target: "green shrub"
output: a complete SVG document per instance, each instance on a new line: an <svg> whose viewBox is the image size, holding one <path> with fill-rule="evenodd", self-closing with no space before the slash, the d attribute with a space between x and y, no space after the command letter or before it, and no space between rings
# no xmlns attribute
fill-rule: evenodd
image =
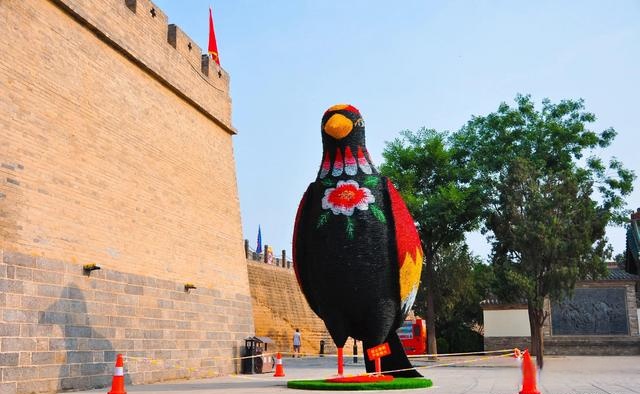
<svg viewBox="0 0 640 394"><path fill-rule="evenodd" d="M439 337L438 337L436 341L436 342L438 353L449 353L450 348L449 347L449 343L445 338ZM430 349L428 349L428 353L431 353Z"/></svg>

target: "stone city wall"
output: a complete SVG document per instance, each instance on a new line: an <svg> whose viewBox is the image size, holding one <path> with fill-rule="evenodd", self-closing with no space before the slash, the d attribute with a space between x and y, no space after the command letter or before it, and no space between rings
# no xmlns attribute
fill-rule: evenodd
<svg viewBox="0 0 640 394"><path fill-rule="evenodd" d="M102 387L110 383L114 353L125 353L127 380L137 383L229 373L236 368L228 358L236 354L243 338L254 332L248 277L243 249L233 147L228 75L215 69L192 40L177 27L167 25L167 16L149 0L82 1L78 0L4 0L0 2L0 137L0 306L0 393L8 394ZM93 263L102 268L85 276L82 266ZM198 288L185 293L184 283L192 283Z"/></svg>
<svg viewBox="0 0 640 394"><path fill-rule="evenodd" d="M336 348L322 320L311 310L298 285L294 270L275 265L258 262L251 259L247 261L253 306L253 313L255 325L256 335L269 337L275 341L275 351L292 352L292 337L295 329L299 328L302 335L302 341L301 352L305 353L318 354L321 340L325 342L324 352L335 354ZM349 338L344 348L345 354L353 354L353 339ZM362 342L358 341L358 354L362 355Z"/></svg>
<svg viewBox="0 0 640 394"><path fill-rule="evenodd" d="M184 283L103 268L86 274L81 265L24 254L4 252L0 269L0 305L2 312L0 327L0 370L2 374L0 393L37 393L105 387L111 384L115 355L120 352L126 356L125 367L127 382L131 384L148 383L173 379L209 377L237 372L237 363L231 359L240 355L242 341L252 329L251 298L242 292L232 293L214 288L201 288L185 291Z"/></svg>

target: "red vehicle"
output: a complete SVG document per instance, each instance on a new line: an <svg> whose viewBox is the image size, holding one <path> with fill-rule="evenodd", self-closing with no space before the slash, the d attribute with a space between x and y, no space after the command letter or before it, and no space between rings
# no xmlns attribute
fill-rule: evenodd
<svg viewBox="0 0 640 394"><path fill-rule="evenodd" d="M396 331L399 337L407 355L415 355L426 354L427 349L426 342L427 336L426 321L420 318L416 318L415 320L405 320L404 324Z"/></svg>

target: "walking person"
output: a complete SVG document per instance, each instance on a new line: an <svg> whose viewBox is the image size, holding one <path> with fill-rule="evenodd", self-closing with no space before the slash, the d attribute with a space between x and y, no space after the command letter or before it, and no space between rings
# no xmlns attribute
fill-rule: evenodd
<svg viewBox="0 0 640 394"><path fill-rule="evenodd" d="M294 356L295 358L297 353L297 357L301 357L300 353L301 345L301 333L300 333L298 328L296 328L296 330L294 334L293 335L293 342Z"/></svg>

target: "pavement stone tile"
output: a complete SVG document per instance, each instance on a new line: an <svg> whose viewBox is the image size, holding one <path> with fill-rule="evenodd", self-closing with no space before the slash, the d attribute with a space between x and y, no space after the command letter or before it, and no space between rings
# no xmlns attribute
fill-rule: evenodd
<svg viewBox="0 0 640 394"><path fill-rule="evenodd" d="M581 356L546 356L545 367L538 377L538 389L543 394L640 394L640 356L609 357ZM522 377L518 360L510 357L482 360L471 357L460 357L453 359L441 357L438 361L412 360L424 376L433 380L434 386L427 389L395 390L390 392L397 393L468 394L515 394L519 392ZM193 394L228 393L236 394L287 393L309 393L310 391L295 390L286 388L286 381L292 379L317 379L335 375L335 359L330 357L320 358L284 359L285 378L274 378L272 374L252 375L235 375L203 380L176 381L145 385L130 385L126 388L128 393L160 393ZM365 370L360 357L360 363L354 365L350 358L345 368L345 374L359 374ZM77 392L81 394L105 393L105 389ZM344 391L322 391L322 393L344 393ZM383 391L368 391L378 393Z"/></svg>

